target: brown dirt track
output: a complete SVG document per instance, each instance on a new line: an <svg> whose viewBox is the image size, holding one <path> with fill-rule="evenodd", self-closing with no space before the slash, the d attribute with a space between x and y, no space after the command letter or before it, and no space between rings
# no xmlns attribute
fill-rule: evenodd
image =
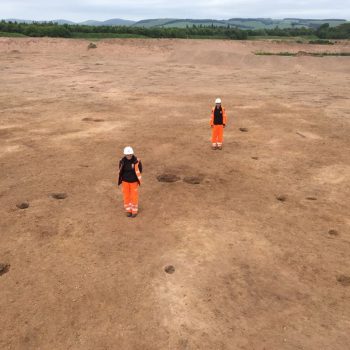
<svg viewBox="0 0 350 350"><path fill-rule="evenodd" d="M167 40L107 40L97 42L98 49L86 50L89 42L81 40L0 38L0 264L9 264L0 276L0 349L264 349L320 349L347 350L350 342L350 216L350 57L287 57L255 56L252 51L350 51L349 43L326 46L258 42ZM123 147L130 143L144 163L144 183L141 189L141 214L134 220L124 217L120 192L116 186L116 168ZM216 96L222 97L229 119L223 152L210 150L208 121L211 105ZM182 180L172 183L157 182L157 176L164 173L178 175ZM201 184L184 183L184 177L200 177ZM168 275L163 269L172 264L176 271ZM52 193L68 195L63 199L53 199ZM16 208L22 202L30 203L27 209Z"/></svg>

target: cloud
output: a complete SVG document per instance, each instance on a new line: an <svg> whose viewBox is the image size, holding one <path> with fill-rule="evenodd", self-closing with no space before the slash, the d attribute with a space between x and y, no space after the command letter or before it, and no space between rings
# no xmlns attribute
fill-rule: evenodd
<svg viewBox="0 0 350 350"><path fill-rule="evenodd" d="M20 18L25 19L48 20L62 18L75 21L81 21L89 19L104 20L116 17L137 20L149 18L202 18L225 19L236 17L262 17L281 18L290 17L313 18L350 18L350 8L344 0L312 0L308 1L304 0L268 0L264 1L260 0L194 0L190 2L186 0L135 0L131 1L123 0L63 0L53 3L46 0L0 0L0 17L5 18Z"/></svg>

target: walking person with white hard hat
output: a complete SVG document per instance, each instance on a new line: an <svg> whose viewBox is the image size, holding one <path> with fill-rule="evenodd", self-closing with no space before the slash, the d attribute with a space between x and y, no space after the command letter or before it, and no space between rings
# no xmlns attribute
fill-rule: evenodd
<svg viewBox="0 0 350 350"><path fill-rule="evenodd" d="M127 216L134 218L138 215L138 188L141 184L142 163L134 154L133 148L129 146L124 148L124 157L120 160L119 165L119 173L118 186L122 183L122 189L124 200L124 206Z"/></svg>
<svg viewBox="0 0 350 350"><path fill-rule="evenodd" d="M212 108L210 123L210 125L212 129L212 149L215 150L217 149L222 150L223 140L223 129L225 128L227 120L227 116L224 107L222 107L220 98L215 99L215 107Z"/></svg>

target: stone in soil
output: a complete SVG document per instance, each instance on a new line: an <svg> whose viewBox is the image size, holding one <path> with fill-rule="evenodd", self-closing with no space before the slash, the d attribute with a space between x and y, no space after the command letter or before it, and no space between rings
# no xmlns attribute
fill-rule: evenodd
<svg viewBox="0 0 350 350"><path fill-rule="evenodd" d="M338 275L337 278L338 284L339 282L342 286L349 287L350 285L350 276L344 275Z"/></svg>
<svg viewBox="0 0 350 350"><path fill-rule="evenodd" d="M339 235L338 231L334 229L330 229L328 232L329 235L332 236L338 236Z"/></svg>
<svg viewBox="0 0 350 350"><path fill-rule="evenodd" d="M175 267L171 265L169 265L164 268L165 272L169 274L173 274L175 271Z"/></svg>
<svg viewBox="0 0 350 350"><path fill-rule="evenodd" d="M27 209L29 207L29 203L27 202L19 202L21 203L17 203L16 206L17 208L22 209Z"/></svg>
<svg viewBox="0 0 350 350"><path fill-rule="evenodd" d="M51 194L52 198L59 200L63 200L63 199L67 198L67 194L65 193L53 193Z"/></svg>
<svg viewBox="0 0 350 350"><path fill-rule="evenodd" d="M0 276L8 272L10 267L10 265L8 264L0 263Z"/></svg>
<svg viewBox="0 0 350 350"><path fill-rule="evenodd" d="M276 198L278 201L285 202L287 200L287 196L285 195L277 195Z"/></svg>

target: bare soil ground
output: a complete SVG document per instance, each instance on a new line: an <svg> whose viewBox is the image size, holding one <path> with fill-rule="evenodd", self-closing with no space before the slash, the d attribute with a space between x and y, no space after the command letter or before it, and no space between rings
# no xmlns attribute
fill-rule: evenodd
<svg viewBox="0 0 350 350"><path fill-rule="evenodd" d="M194 40L109 40L97 42L97 49L87 50L88 42L83 40L0 38L0 349L260 349L321 349L344 350L349 348L350 338L350 57L287 57L255 56L252 51L350 51L349 43L345 42L330 47L289 43ZM116 184L116 173L123 146L131 144L144 163L144 182L141 188L141 213L135 220L124 217L121 193ZM210 146L209 114L214 98L222 97L229 118L223 151L211 151ZM161 174L176 175L180 180L170 183L156 180Z"/></svg>

